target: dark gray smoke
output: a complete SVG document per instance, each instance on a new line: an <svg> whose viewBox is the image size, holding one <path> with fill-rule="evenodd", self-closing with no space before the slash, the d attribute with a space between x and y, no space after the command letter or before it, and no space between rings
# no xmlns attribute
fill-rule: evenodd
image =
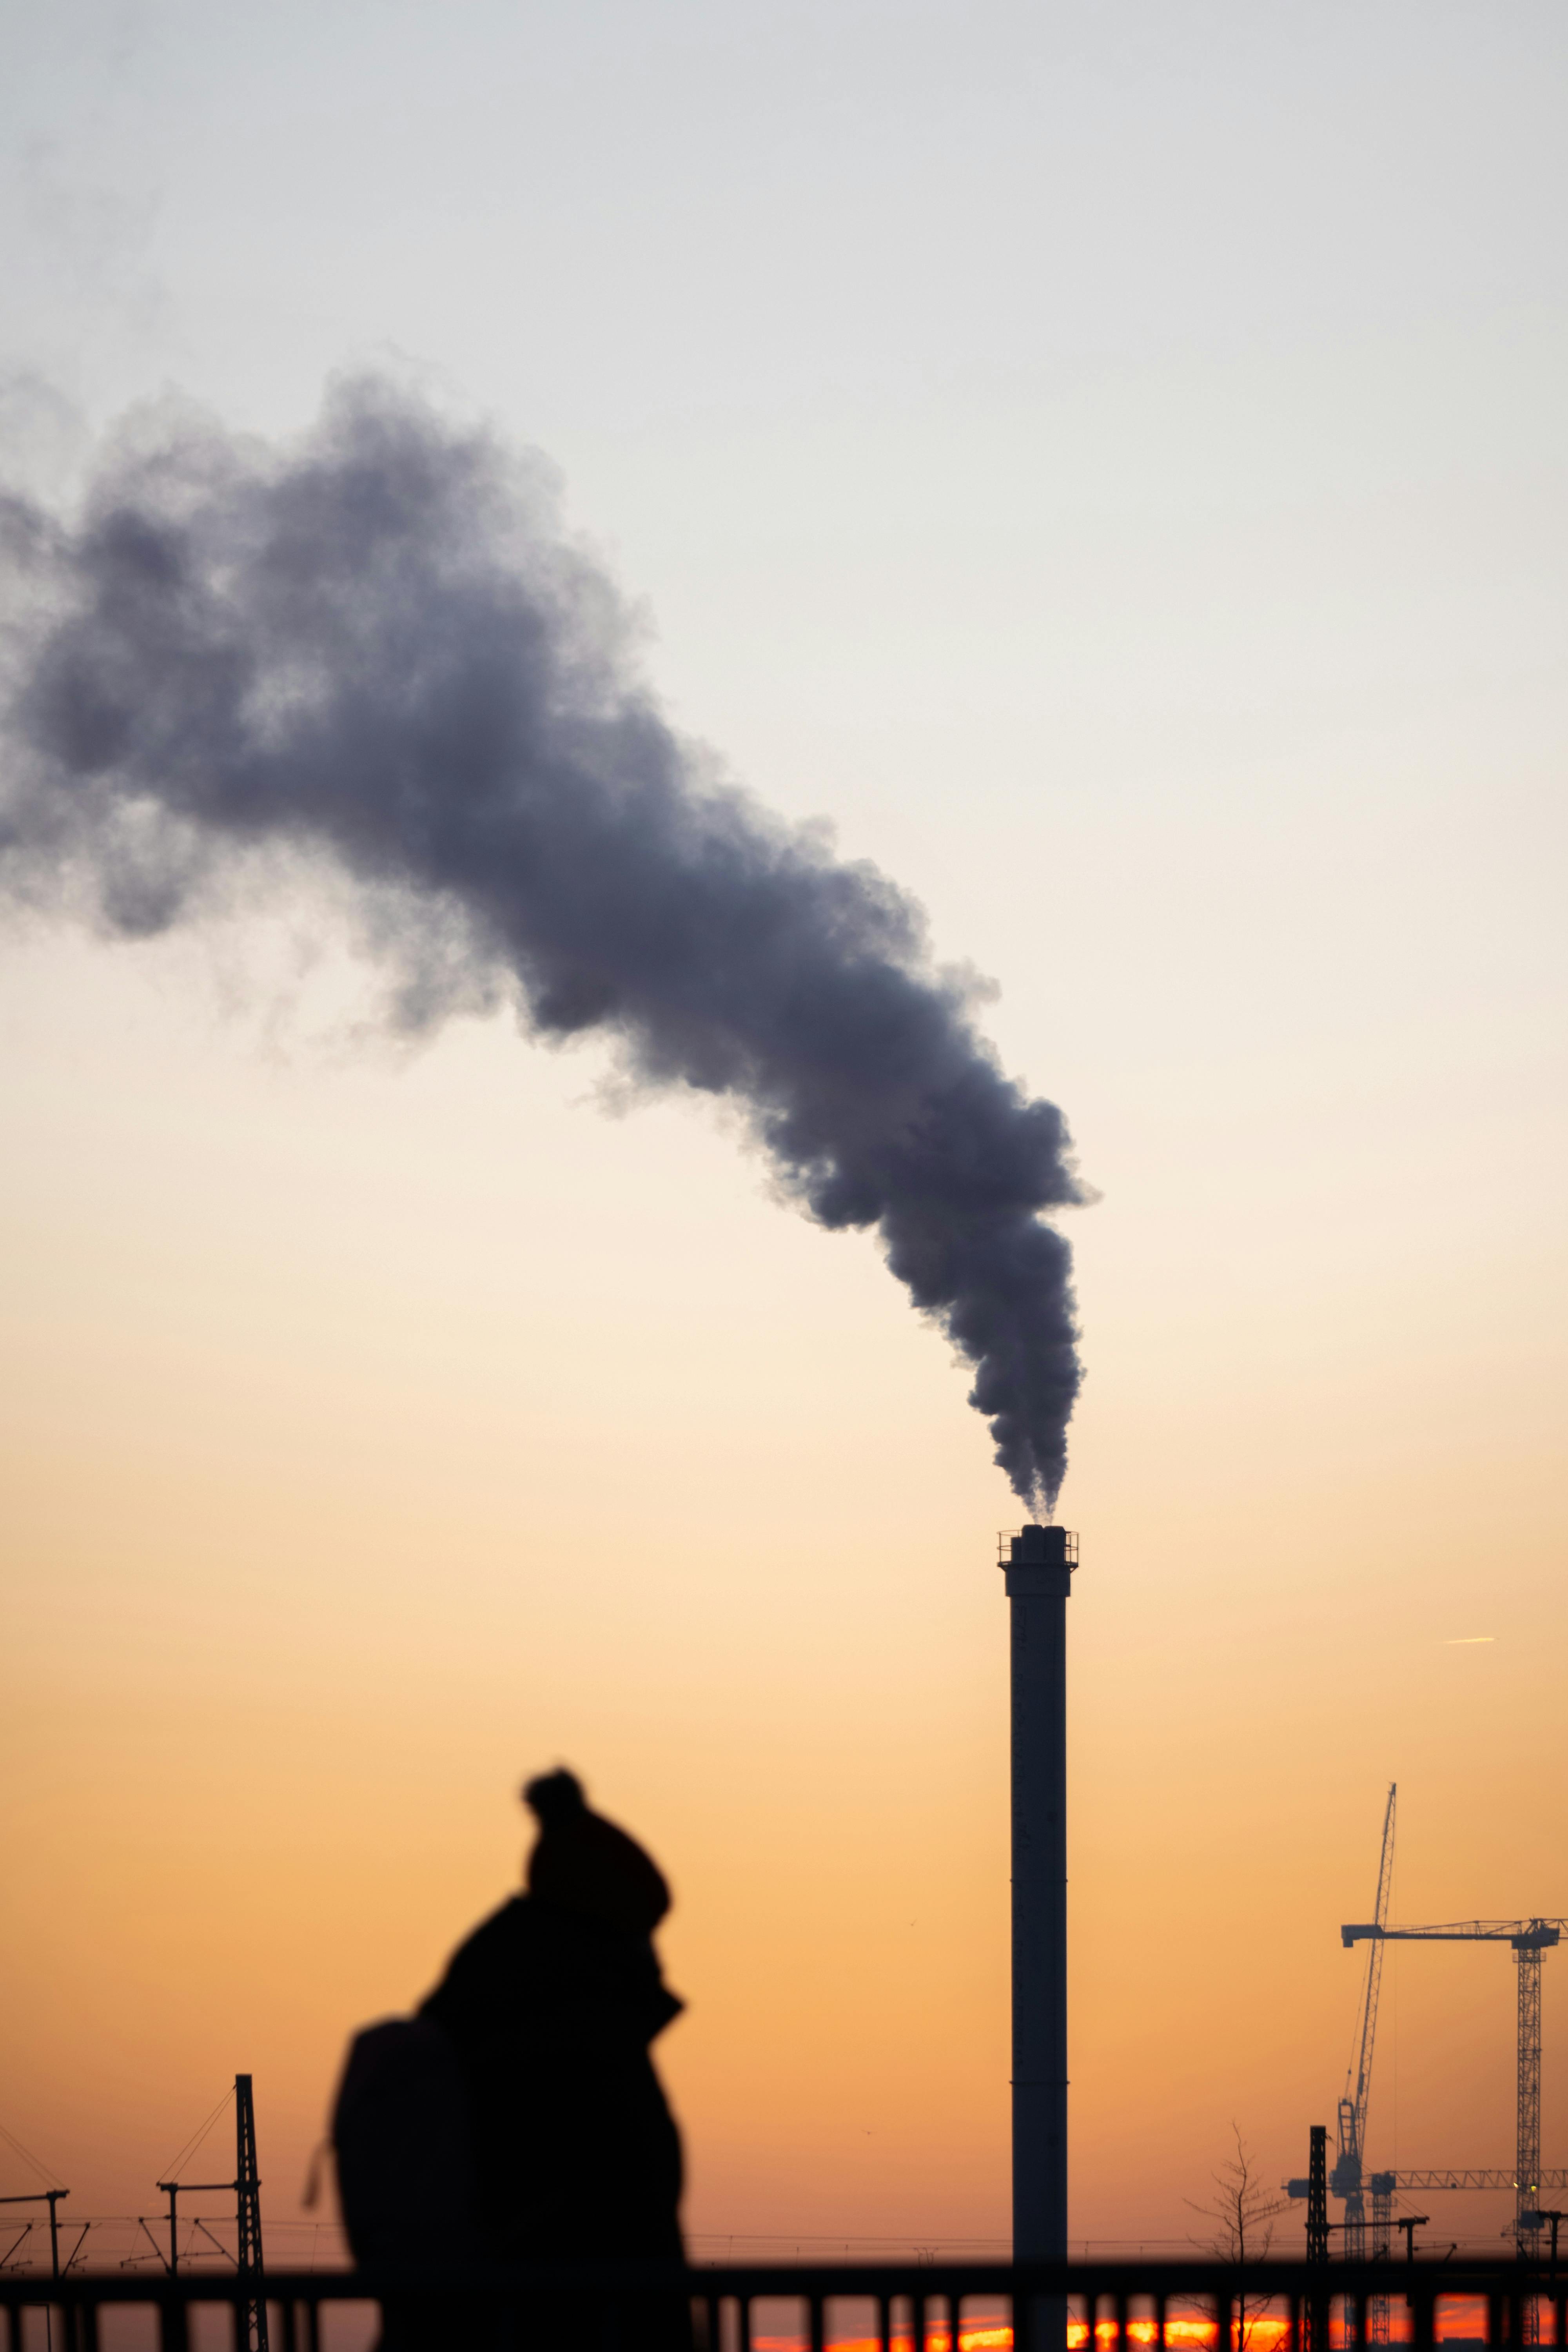
<svg viewBox="0 0 1568 2352"><path fill-rule="evenodd" d="M363 381L338 393L309 443L285 456L183 415L100 457L78 528L16 499L5 509L5 572L15 614L0 817L0 867L15 895L81 904L121 934L152 934L300 857L327 862L353 885L369 937L395 976L395 1019L411 1029L509 997L536 1035L607 1032L637 1084L698 1088L740 1105L784 1187L825 1227L876 1226L892 1270L974 1368L971 1401L989 1422L999 1463L1027 1506L1050 1507L1065 1471L1065 1432L1079 1382L1068 1245L1040 1214L1081 1199L1060 1111L1020 1093L973 1024L973 985L931 966L921 909L874 867L837 862L817 834L790 829L731 788L673 733L631 666L624 610L602 574L562 538L541 473L384 384Z"/></svg>

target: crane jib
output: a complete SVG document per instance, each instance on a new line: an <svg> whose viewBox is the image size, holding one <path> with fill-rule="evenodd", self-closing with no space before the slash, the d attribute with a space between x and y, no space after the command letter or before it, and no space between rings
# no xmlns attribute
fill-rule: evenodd
<svg viewBox="0 0 1568 2352"><path fill-rule="evenodd" d="M1561 1919L1532 1919L1506 1922L1478 1921L1429 1927L1391 1928L1376 1922L1344 1924L1341 1929L1342 1946L1348 1948L1360 1940L1419 1940L1429 1941L1485 1940L1507 1942L1516 1949L1540 1950L1558 1946L1563 1929L1568 1922Z"/></svg>

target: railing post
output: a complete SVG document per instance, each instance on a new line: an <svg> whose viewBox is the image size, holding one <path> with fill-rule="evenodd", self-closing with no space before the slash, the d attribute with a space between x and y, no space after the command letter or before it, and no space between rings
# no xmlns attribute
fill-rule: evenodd
<svg viewBox="0 0 1568 2352"><path fill-rule="evenodd" d="M188 2310L184 2298L175 2277L170 2276L159 2294L159 2352L189 2352Z"/></svg>
<svg viewBox="0 0 1568 2352"><path fill-rule="evenodd" d="M86 2292L66 2307L66 2342L70 2352L100 2352L100 2309L96 2297Z"/></svg>
<svg viewBox="0 0 1568 2352"><path fill-rule="evenodd" d="M1436 2289L1415 2284L1417 2265L1407 2266L1412 2274L1412 2290L1409 2299L1414 2308L1413 2327L1415 2352L1434 2352L1436 2338L1435 2315Z"/></svg>

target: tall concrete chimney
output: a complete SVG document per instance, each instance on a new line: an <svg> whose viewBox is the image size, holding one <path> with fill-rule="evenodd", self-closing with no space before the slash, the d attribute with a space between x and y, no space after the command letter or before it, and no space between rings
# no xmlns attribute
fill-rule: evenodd
<svg viewBox="0 0 1568 2352"><path fill-rule="evenodd" d="M1012 2116L1014 2259L1020 2262L1063 2262L1068 2256L1068 2189L1066 1762L1066 1611L1078 1539L1062 1527L1033 1525L1000 1539L1011 1623Z"/></svg>

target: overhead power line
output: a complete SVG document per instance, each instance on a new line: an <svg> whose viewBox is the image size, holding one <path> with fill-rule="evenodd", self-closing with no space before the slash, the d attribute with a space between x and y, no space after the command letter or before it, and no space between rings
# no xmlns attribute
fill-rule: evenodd
<svg viewBox="0 0 1568 2352"><path fill-rule="evenodd" d="M163 2168L163 2177L168 2179L176 2179L180 2167L193 2157L202 2146L220 2116L233 2100L235 2094L232 2086L223 2095L205 2121L171 2162Z"/></svg>
<svg viewBox="0 0 1568 2352"><path fill-rule="evenodd" d="M52 2171L38 2159L9 2131L0 2124L0 2137L22 2159L39 2179L50 2187L58 2188L61 2186L60 2177Z"/></svg>

